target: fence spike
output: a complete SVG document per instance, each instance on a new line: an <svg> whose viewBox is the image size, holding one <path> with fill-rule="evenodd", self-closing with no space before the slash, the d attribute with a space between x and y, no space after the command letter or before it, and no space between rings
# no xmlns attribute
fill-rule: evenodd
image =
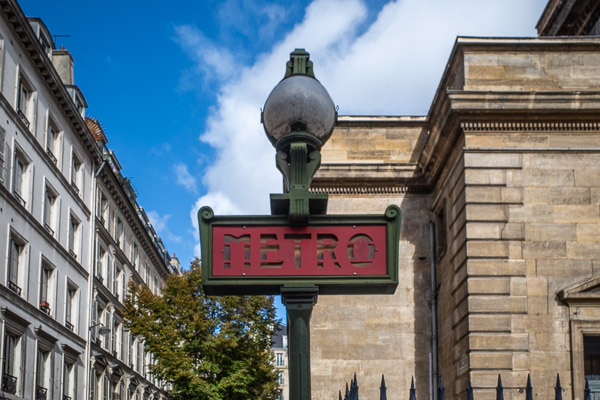
<svg viewBox="0 0 600 400"><path fill-rule="evenodd" d="M350 393L348 384L346 381L346 390L344 400L350 400L350 396L349 398Z"/></svg>
<svg viewBox="0 0 600 400"><path fill-rule="evenodd" d="M443 381L441 375L440 375L438 383L438 400L445 400L445 390L443 385Z"/></svg>
<svg viewBox="0 0 600 400"><path fill-rule="evenodd" d="M500 374L498 374L498 383L496 389L497 394L496 395L496 400L504 400L503 392L503 388Z"/></svg>
<svg viewBox="0 0 600 400"><path fill-rule="evenodd" d="M354 388L352 400L359 400L359 388L358 386L356 372L354 374Z"/></svg>
<svg viewBox="0 0 600 400"><path fill-rule="evenodd" d="M560 377L559 373L557 373L557 377L555 391L555 400L562 400L562 388L560 382Z"/></svg>
<svg viewBox="0 0 600 400"><path fill-rule="evenodd" d="M473 390L471 382L471 378L469 374L469 377L468 384L466 389L467 393L467 400L474 400L473 395Z"/></svg>
<svg viewBox="0 0 600 400"><path fill-rule="evenodd" d="M339 392L339 400L343 400L341 392L341 389Z"/></svg>
<svg viewBox="0 0 600 400"><path fill-rule="evenodd" d="M591 400L591 392L589 386L588 378L586 376L585 381L584 398L584 400Z"/></svg>
<svg viewBox="0 0 600 400"><path fill-rule="evenodd" d="M414 384L414 377L411 377L411 384L409 400L416 400L416 392Z"/></svg>
<svg viewBox="0 0 600 400"><path fill-rule="evenodd" d="M526 395L525 400L533 400L532 390L533 390L531 383L531 380L529 372L528 374L526 390Z"/></svg>
<svg viewBox="0 0 600 400"><path fill-rule="evenodd" d="M380 400L387 400L386 388L384 376L382 373L382 377L380 389Z"/></svg>

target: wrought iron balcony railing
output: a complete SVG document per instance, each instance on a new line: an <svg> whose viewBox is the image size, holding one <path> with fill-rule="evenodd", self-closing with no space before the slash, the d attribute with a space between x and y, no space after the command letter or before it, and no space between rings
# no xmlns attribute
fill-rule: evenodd
<svg viewBox="0 0 600 400"><path fill-rule="evenodd" d="M55 165L57 164L57 159L51 150L48 148L46 152Z"/></svg>
<svg viewBox="0 0 600 400"><path fill-rule="evenodd" d="M2 391L12 394L16 394L17 384L17 377L7 374L3 374L2 385Z"/></svg>
<svg viewBox="0 0 600 400"><path fill-rule="evenodd" d="M44 227L47 232L52 236L54 236L54 230L46 223L44 223Z"/></svg>
<svg viewBox="0 0 600 400"><path fill-rule="evenodd" d="M47 398L47 389L43 387L39 386L36 386L35 395L35 399L38 400L46 400Z"/></svg>
<svg viewBox="0 0 600 400"><path fill-rule="evenodd" d="M71 185L72 187L75 192L79 195L79 191L80 191L78 186L77 185L73 180L71 183Z"/></svg>
<svg viewBox="0 0 600 400"><path fill-rule="evenodd" d="M26 202L22 197L19 192L15 189L14 191L13 189L13 195L18 202L24 207L26 206Z"/></svg>
<svg viewBox="0 0 600 400"><path fill-rule="evenodd" d="M71 331L73 331L74 330L74 326L71 322L67 321L65 321L65 326Z"/></svg>
<svg viewBox="0 0 600 400"><path fill-rule="evenodd" d="M8 283L8 288L18 295L21 296L22 289L16 284L13 282L9 280Z"/></svg>
<svg viewBox="0 0 600 400"><path fill-rule="evenodd" d="M50 306L48 302L44 301L42 301L39 306L40 310L47 314L48 315L50 315Z"/></svg>
<svg viewBox="0 0 600 400"><path fill-rule="evenodd" d="M25 114L21 109L18 109L17 112L18 115L26 126L28 128L30 127L30 123Z"/></svg>

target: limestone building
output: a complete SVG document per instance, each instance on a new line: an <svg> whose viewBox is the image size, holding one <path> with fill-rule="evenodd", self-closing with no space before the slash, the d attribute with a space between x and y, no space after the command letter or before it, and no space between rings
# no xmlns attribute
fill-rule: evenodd
<svg viewBox="0 0 600 400"><path fill-rule="evenodd" d="M27 18L15 0L0 0L0 337L0 363L2 368L0 399L72 400L77 399L164 399L166 387L151 376L147 368L152 362L152 356L144 351L143 343L124 332L121 315L127 280L132 279L158 291L168 274L178 272L177 260L171 260L137 201L129 183L121 174L116 156L106 147L107 140L97 122L85 117L86 101L74 82L73 59L67 50L55 48L50 32L39 18Z"/></svg>
<svg viewBox="0 0 600 400"><path fill-rule="evenodd" d="M434 398L438 379L441 374L447 399L462 399L470 376L476 399L495 399L498 374L502 376L506 399L521 399L530 372L536 398L553 399L556 376L560 373L563 399L583 399L585 376L596 391L600 356L600 61L600 38L588 35L598 34L600 4L596 1L550 1L540 19L537 38L458 38L427 116L417 117L342 116L322 152L323 162L311 190L329 193L329 213L382 213L388 204L397 204L402 210L399 284L394 296L319 296L311 321L312 399L332 399L356 371L362 398L377 398L381 374L385 374L388 397L406 398L414 375L418 399Z"/></svg>

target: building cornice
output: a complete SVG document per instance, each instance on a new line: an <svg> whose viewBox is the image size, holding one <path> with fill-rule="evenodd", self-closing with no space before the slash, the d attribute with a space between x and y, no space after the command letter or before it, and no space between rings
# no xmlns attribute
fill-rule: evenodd
<svg viewBox="0 0 600 400"><path fill-rule="evenodd" d="M57 102L64 113L67 119L84 144L90 155L96 162L101 162L102 158L101 152L96 144L81 115L70 97L66 88L55 69L51 61L44 52L31 27L27 18L24 14L16 0L0 0L0 9L3 14L22 44L49 90L55 97Z"/></svg>

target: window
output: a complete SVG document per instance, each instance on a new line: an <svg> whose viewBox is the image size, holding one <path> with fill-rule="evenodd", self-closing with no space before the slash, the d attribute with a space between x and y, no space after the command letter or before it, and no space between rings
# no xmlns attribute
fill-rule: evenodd
<svg viewBox="0 0 600 400"><path fill-rule="evenodd" d="M122 357L122 322L120 318L115 314L113 315L113 319L112 340L111 338L112 344L112 348L111 348L113 356L119 359L123 358Z"/></svg>
<svg viewBox="0 0 600 400"><path fill-rule="evenodd" d="M26 207L29 194L30 161L20 149L16 149L13 162L13 176L12 191L14 196L24 208Z"/></svg>
<svg viewBox="0 0 600 400"><path fill-rule="evenodd" d="M96 214L99 219L100 220L102 225L106 227L106 225L108 218L108 200L106 196L103 192L99 190L97 203L97 207Z"/></svg>
<svg viewBox="0 0 600 400"><path fill-rule="evenodd" d="M123 246L123 223L119 216L116 217L115 230L115 240L118 246L122 249L123 249L122 244Z"/></svg>
<svg viewBox="0 0 600 400"><path fill-rule="evenodd" d="M100 375L95 369L92 369L90 373L91 374L90 393L90 400L99 400L99 394L100 388L99 388L101 376Z"/></svg>
<svg viewBox="0 0 600 400"><path fill-rule="evenodd" d="M120 300L120 295L119 291L121 287L120 283L122 278L122 266L116 261L115 261L113 284L112 291L116 298Z"/></svg>
<svg viewBox="0 0 600 400"><path fill-rule="evenodd" d="M26 256L25 252L26 242L18 235L14 232L11 231L9 243L8 267L7 284L8 288L21 297L22 290L21 287L21 279L25 274L25 260Z"/></svg>
<svg viewBox="0 0 600 400"><path fill-rule="evenodd" d="M52 398L52 352L48 348L38 346L36 375L36 387L35 391L36 395L36 399L48 399Z"/></svg>
<svg viewBox="0 0 600 400"><path fill-rule="evenodd" d="M53 293L53 275L54 269L45 259L42 262L40 282L40 298L39 307L42 311L48 315L51 315L51 308L50 299L52 298L51 294Z"/></svg>
<svg viewBox="0 0 600 400"><path fill-rule="evenodd" d="M5 180L4 170L5 166L5 145L6 131L4 128L0 127L0 184L3 184Z"/></svg>
<svg viewBox="0 0 600 400"><path fill-rule="evenodd" d="M46 151L48 155L55 165L59 166L60 148L60 130L57 126L53 119L49 115L46 131Z"/></svg>
<svg viewBox="0 0 600 400"><path fill-rule="evenodd" d="M278 366L282 366L284 365L283 354L284 353L276 353L276 365Z"/></svg>
<svg viewBox="0 0 600 400"><path fill-rule="evenodd" d="M69 330L74 331L76 325L77 309L78 311L77 300L77 294L78 290L74 285L69 282L67 285L66 302L65 325Z"/></svg>
<svg viewBox="0 0 600 400"><path fill-rule="evenodd" d="M282 371L280 371L278 377L278 384L283 385L284 383L284 372Z"/></svg>
<svg viewBox="0 0 600 400"><path fill-rule="evenodd" d="M97 279L103 282L104 280L103 276L105 272L105 267L108 256L106 249L100 242L98 242L97 253L96 271L96 275Z"/></svg>
<svg viewBox="0 0 600 400"><path fill-rule="evenodd" d="M137 243L135 243L132 239L132 250L131 261L133 265L134 269L138 270L137 269L139 265L139 249Z"/></svg>
<svg viewBox="0 0 600 400"><path fill-rule="evenodd" d="M54 237L56 229L57 214L58 204L58 196L55 190L48 184L46 184L44 199L43 214L43 223L44 227L49 234Z"/></svg>
<svg viewBox="0 0 600 400"><path fill-rule="evenodd" d="M584 335L583 339L584 343L584 373L589 385L591 393L591 398L595 400L600 398L600 336L590 336Z"/></svg>
<svg viewBox="0 0 600 400"><path fill-rule="evenodd" d="M77 259L81 248L80 243L80 234L81 236L80 227L80 222L78 218L71 214L69 220L69 234L68 249L70 255Z"/></svg>
<svg viewBox="0 0 600 400"><path fill-rule="evenodd" d="M436 256L438 259L442 257L446 250L447 246L447 228L446 224L445 201L436 212L435 215L435 232L436 252Z"/></svg>
<svg viewBox="0 0 600 400"><path fill-rule="evenodd" d="M77 194L81 196L83 192L82 193L83 185L83 165L81 160L74 151L72 154L71 173L71 185Z"/></svg>
<svg viewBox="0 0 600 400"><path fill-rule="evenodd" d="M62 400L76 400L76 367L74 361L65 359L63 366L63 395Z"/></svg>
<svg viewBox="0 0 600 400"><path fill-rule="evenodd" d="M28 81L23 74L20 74L18 79L17 88L17 105L16 109L17 113L27 128L32 129L32 123L34 116L34 102L35 92L32 85Z"/></svg>
<svg viewBox="0 0 600 400"><path fill-rule="evenodd" d="M17 334L11 331L7 331L4 336L4 357L2 383L2 390L11 394L20 395L20 389L22 386L22 374L23 352L21 346L23 341L22 338L22 334Z"/></svg>

